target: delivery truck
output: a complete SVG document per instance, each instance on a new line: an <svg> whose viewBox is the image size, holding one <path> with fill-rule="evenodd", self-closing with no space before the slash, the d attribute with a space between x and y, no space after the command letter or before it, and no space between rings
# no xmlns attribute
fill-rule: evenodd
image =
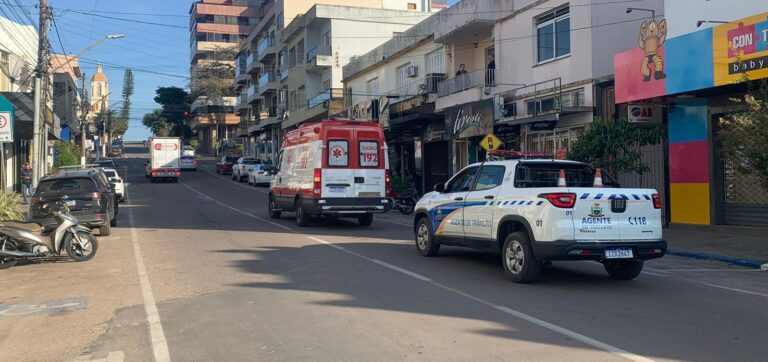
<svg viewBox="0 0 768 362"><path fill-rule="evenodd" d="M146 171L146 175L152 183L160 179L167 179L177 183L181 173L180 166L181 144L180 138L174 137L153 137L150 143L150 160L147 164Z"/></svg>

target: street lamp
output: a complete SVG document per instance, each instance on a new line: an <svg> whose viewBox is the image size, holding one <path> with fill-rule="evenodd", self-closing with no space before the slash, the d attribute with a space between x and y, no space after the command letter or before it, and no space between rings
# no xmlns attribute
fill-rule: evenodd
<svg viewBox="0 0 768 362"><path fill-rule="evenodd" d="M698 20L696 24L697 29L698 28L701 27L702 24L706 23L710 23L725 24L730 23L726 21L708 20Z"/></svg>
<svg viewBox="0 0 768 362"><path fill-rule="evenodd" d="M652 16L651 14L652 19L655 19L655 11L651 9L639 8L629 7L626 9L626 13L629 14L633 12L634 10L641 11L651 12Z"/></svg>

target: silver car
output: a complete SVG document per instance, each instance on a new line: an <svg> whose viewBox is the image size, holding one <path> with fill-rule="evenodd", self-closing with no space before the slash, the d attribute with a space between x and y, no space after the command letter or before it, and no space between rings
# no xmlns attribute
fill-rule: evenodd
<svg viewBox="0 0 768 362"><path fill-rule="evenodd" d="M195 157L193 156L181 156L180 161L180 169L183 170L188 170L197 171L197 161Z"/></svg>
<svg viewBox="0 0 768 362"><path fill-rule="evenodd" d="M263 164L257 164L248 174L248 183L255 186L260 185L269 185L273 179L274 175L268 171L267 167Z"/></svg>

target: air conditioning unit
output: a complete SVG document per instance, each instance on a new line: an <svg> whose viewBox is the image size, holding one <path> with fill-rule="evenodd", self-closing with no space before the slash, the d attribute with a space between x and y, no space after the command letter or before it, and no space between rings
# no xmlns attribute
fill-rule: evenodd
<svg viewBox="0 0 768 362"><path fill-rule="evenodd" d="M416 66L409 66L405 69L406 75L407 77L412 78L417 77L418 75L418 67Z"/></svg>

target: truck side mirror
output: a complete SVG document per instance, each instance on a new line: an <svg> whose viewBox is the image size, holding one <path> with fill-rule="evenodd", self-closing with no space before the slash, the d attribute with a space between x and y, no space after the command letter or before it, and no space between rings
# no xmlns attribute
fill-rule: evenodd
<svg viewBox="0 0 768 362"><path fill-rule="evenodd" d="M444 193L445 191L445 184L443 183L438 183L434 185L434 191L441 193Z"/></svg>

